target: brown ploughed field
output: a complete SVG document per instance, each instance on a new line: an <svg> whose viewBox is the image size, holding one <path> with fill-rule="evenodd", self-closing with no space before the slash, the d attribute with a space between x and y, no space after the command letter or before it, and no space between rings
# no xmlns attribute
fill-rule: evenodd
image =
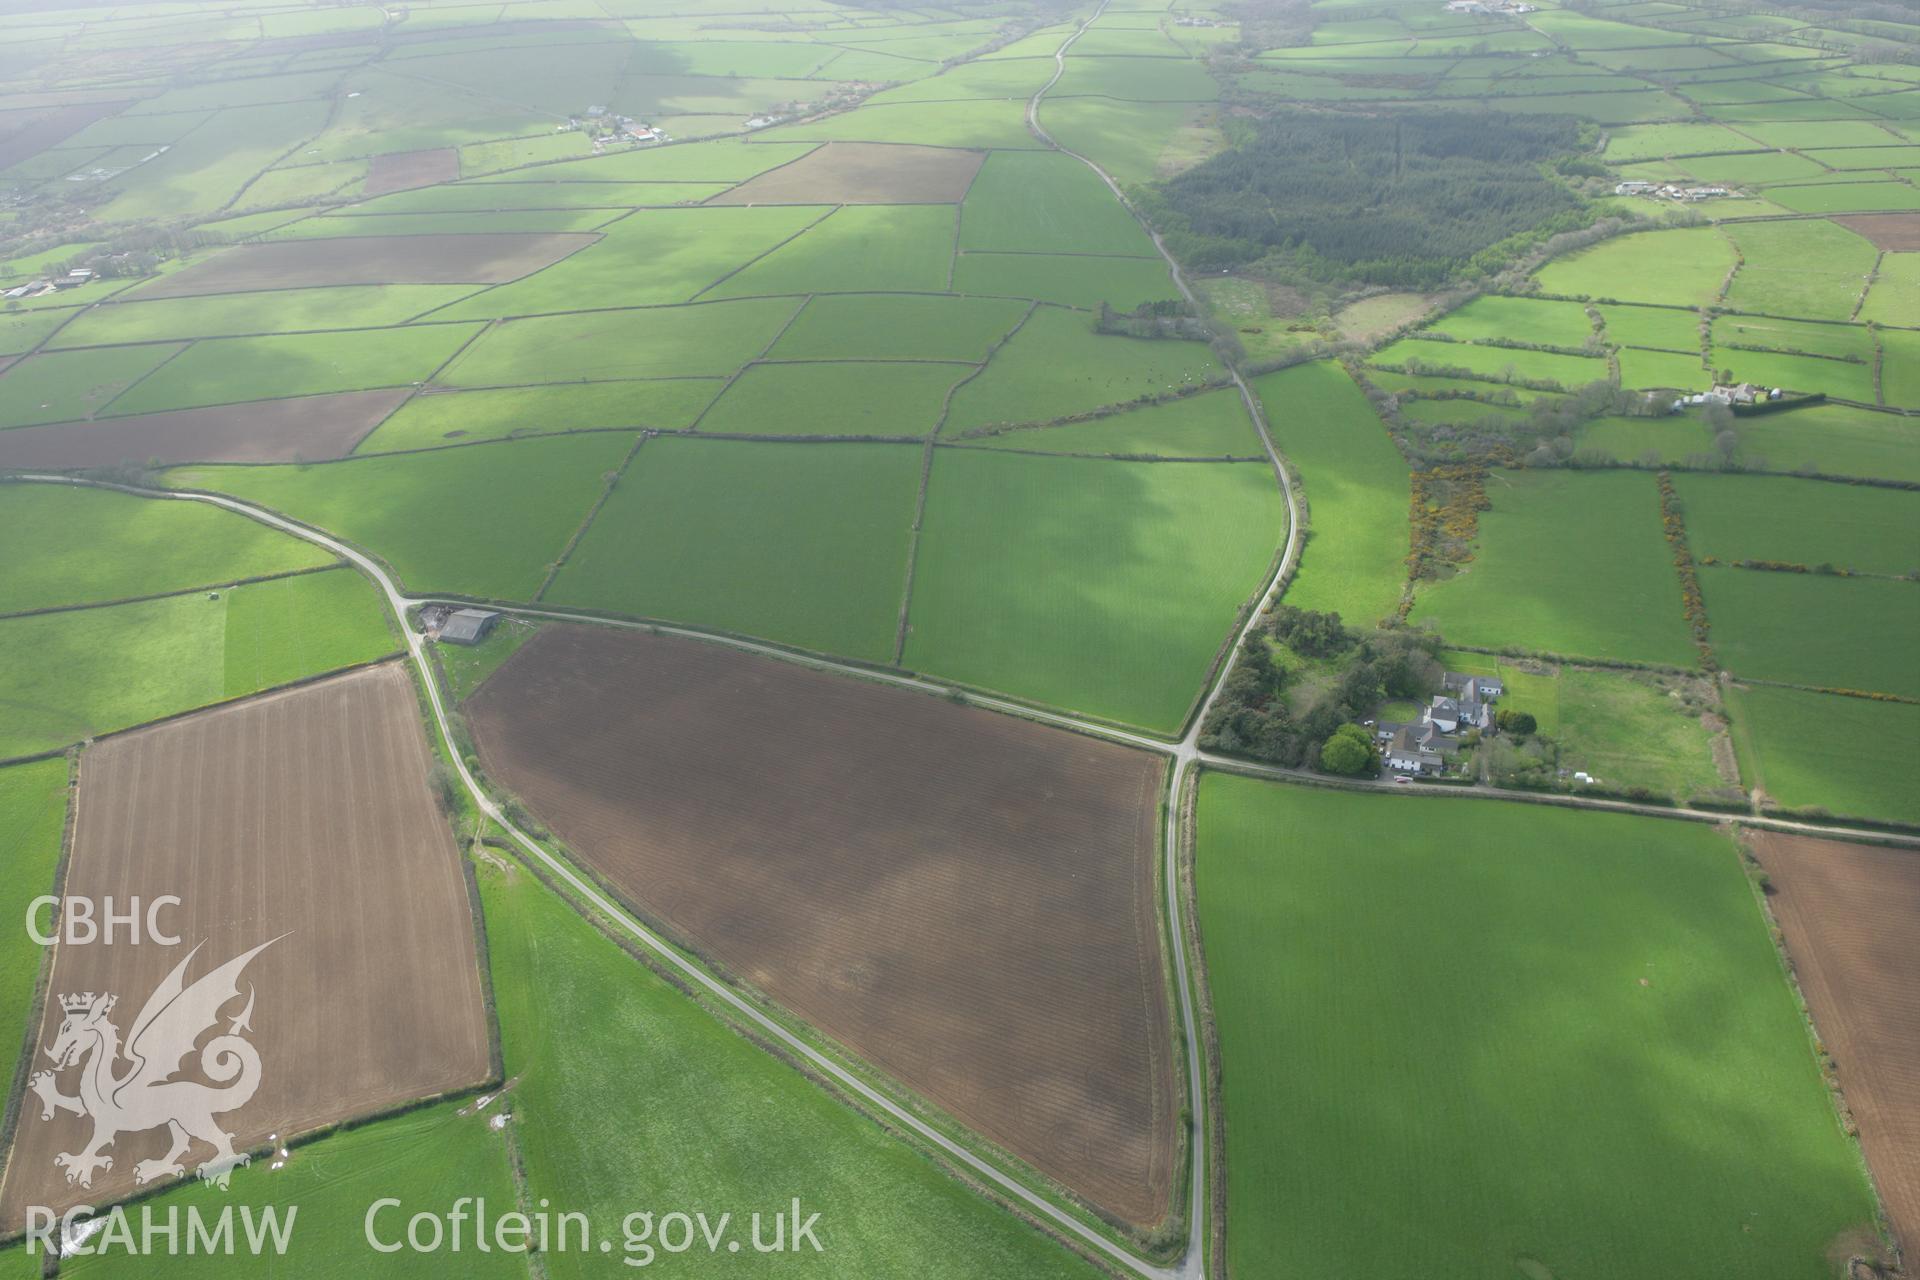
<svg viewBox="0 0 1920 1280"><path fill-rule="evenodd" d="M712 205L853 203L955 203L965 195L984 159L984 152L909 144L830 142L793 161L751 179L706 202Z"/></svg>
<svg viewBox="0 0 1920 1280"><path fill-rule="evenodd" d="M451 148L433 149L382 154L372 158L364 187L367 197L438 184L455 180L460 176L458 152Z"/></svg>
<svg viewBox="0 0 1920 1280"><path fill-rule="evenodd" d="M694 641L595 627L548 626L506 662L466 705L488 774L522 799L638 912L1000 1145L1113 1215L1138 1225L1160 1222L1170 1205L1177 1105L1154 883L1162 763L1153 755L938 699Z"/></svg>
<svg viewBox="0 0 1920 1280"><path fill-rule="evenodd" d="M455 843L428 790L428 754L406 668L389 663L102 740L83 754L66 896L126 903L171 894L183 900L158 920L180 945L127 941L59 946L29 1069L53 1066L41 1049L54 1043L62 1022L61 995L110 992L119 998L109 1017L125 1046L149 994L199 944L184 979L189 983L262 943L270 943L243 971L215 1026L223 1035L254 994L248 1039L259 1055L258 1091L239 1108L213 1116L240 1149L486 1080L490 1054L469 900ZM136 1163L165 1155L166 1128L121 1133L89 1188L69 1184L54 1158L84 1148L92 1122L61 1110L47 1120L31 1092L24 1101L0 1199L0 1231L20 1227L27 1205L103 1204L134 1191ZM89 1062L58 1077L59 1092L72 1097ZM200 1053L191 1053L181 1076L204 1083ZM206 1160L213 1148L196 1142L188 1160Z"/></svg>
<svg viewBox="0 0 1920 1280"><path fill-rule="evenodd" d="M504 283L539 270L600 239L596 233L500 233L378 236L354 236L331 239L277 241L236 245L137 290L141 300L224 293L339 285Z"/></svg>
<svg viewBox="0 0 1920 1280"><path fill-rule="evenodd" d="M257 463L329 460L345 456L411 394L409 388L388 388L196 408L122 417L50 424L0 431L0 469L75 469L131 463L243 462Z"/></svg>
<svg viewBox="0 0 1920 1280"><path fill-rule="evenodd" d="M1836 216L1832 220L1862 235L1883 251L1920 251L1920 214L1908 213L1884 213Z"/></svg>
<svg viewBox="0 0 1920 1280"><path fill-rule="evenodd" d="M1843 1093L1859 1127L1861 1144L1894 1228L1910 1259L1920 1247L1920 945L1920 852L1755 831L1748 838L1772 885L1770 901L1819 1034L1833 1057Z"/></svg>
<svg viewBox="0 0 1920 1280"><path fill-rule="evenodd" d="M54 106L23 112L25 122L0 135L0 169L11 167L54 147L95 122L114 114L129 104L125 101L105 101Z"/></svg>

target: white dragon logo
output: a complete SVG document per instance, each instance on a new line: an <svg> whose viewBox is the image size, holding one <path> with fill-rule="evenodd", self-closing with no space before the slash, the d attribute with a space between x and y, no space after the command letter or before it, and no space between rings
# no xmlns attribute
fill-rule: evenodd
<svg viewBox="0 0 1920 1280"><path fill-rule="evenodd" d="M197 944L157 987L131 1025L123 1051L118 1030L109 1019L118 997L103 992L61 996L64 1021L46 1054L58 1065L32 1075L28 1087L41 1099L44 1121L63 1111L93 1119L93 1136L80 1150L55 1156L69 1183L89 1187L96 1169L112 1169L112 1159L103 1152L121 1135L167 1126L172 1146L163 1158L139 1161L134 1172L139 1184L185 1172L181 1159L197 1139L214 1147L214 1157L198 1166L199 1177L225 1190L234 1167L248 1163L250 1156L234 1151L231 1137L212 1118L245 1105L258 1089L261 1073L260 1053L239 1033L249 1031L255 996L249 986L246 1007L199 1051L200 1070L219 1086L173 1078L203 1033L217 1024L221 1008L239 995L239 973L275 938L248 951L186 986L183 975L200 948ZM59 1093L56 1076L77 1065L82 1068L76 1097ZM113 1070L123 1058L130 1064L122 1075Z"/></svg>

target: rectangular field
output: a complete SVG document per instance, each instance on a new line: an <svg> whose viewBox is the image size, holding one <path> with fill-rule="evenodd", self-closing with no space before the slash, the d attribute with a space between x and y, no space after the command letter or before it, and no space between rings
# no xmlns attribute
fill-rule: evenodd
<svg viewBox="0 0 1920 1280"><path fill-rule="evenodd" d="M1698 1280L1804 1280L1830 1274L1828 1251L1843 1234L1872 1227L1873 1195L1819 1078L1800 1017L1730 840L1706 826L1460 798L1364 796L1209 774L1201 782L1195 878L1219 1041L1227 1132L1228 1258L1238 1274L1270 1276L1664 1276L1679 1271ZM1471 839L1435 846L1434 831L1471 830ZM1751 1158L1758 1133L1766 1134L1768 1160Z"/></svg>
<svg viewBox="0 0 1920 1280"><path fill-rule="evenodd" d="M219 592L216 600L199 591L152 600L0 619L0 724L0 759L54 748L389 654L399 647L370 585L353 570L342 568L278 578ZM228 661L230 643L250 654L244 663ZM288 644L263 644L261 636L276 630Z"/></svg>
<svg viewBox="0 0 1920 1280"><path fill-rule="evenodd" d="M1896 1233L1908 1252L1920 1245L1920 1042L1920 949L1902 945L1920 916L1920 857L1911 851L1752 830L1749 845L1769 877L1769 900L1814 1022L1833 1057L1843 1093L1860 1130L1860 1141Z"/></svg>
<svg viewBox="0 0 1920 1280"><path fill-rule="evenodd" d="M1848 570L1899 576L1920 567L1920 495L1910 491L1793 478L1686 473L1672 479L1683 504L1689 544L1696 555L1731 561L1746 559L1813 565L1827 563Z"/></svg>
<svg viewBox="0 0 1920 1280"><path fill-rule="evenodd" d="M139 291L140 300L267 289L274 290L335 285L365 285L499 283L533 273L595 242L600 237L589 233L472 233L431 236L355 236L333 240L291 241L238 245L164 276Z"/></svg>
<svg viewBox="0 0 1920 1280"><path fill-rule="evenodd" d="M915 564L905 663L917 671L1169 734L1178 730L1240 608L1252 596L1286 533L1285 505L1272 469L1264 463L1129 462L1061 457L1029 457L969 449L941 449L935 455Z"/></svg>
<svg viewBox="0 0 1920 1280"><path fill-rule="evenodd" d="M510 440L413 453L357 457L316 466L182 468L166 474L169 485L230 493L346 538L385 560L410 588L500 599L525 599L538 589L549 568L606 487L606 476L617 468L634 442L626 433L604 432Z"/></svg>
<svg viewBox="0 0 1920 1280"><path fill-rule="evenodd" d="M1409 468L1372 408L1343 370L1328 361L1263 377L1255 384L1276 442L1293 467L1305 494L1310 519L1299 572L1286 589L1285 602L1302 608L1338 612L1350 625L1365 626L1393 614L1400 598L1408 552Z"/></svg>
<svg viewBox="0 0 1920 1280"><path fill-rule="evenodd" d="M549 601L739 632L813 650L879 662L892 659L923 453L919 446L872 443L806 443L658 438L644 444L544 597Z"/></svg>
<svg viewBox="0 0 1920 1280"><path fill-rule="evenodd" d="M1773 804L1791 809L1811 808L1846 817L1890 820L1920 827L1920 801L1906 763L1920 747L1920 708L1912 704L1856 698L1780 687L1734 685L1727 689L1727 704L1734 721L1734 740L1745 784Z"/></svg>
<svg viewBox="0 0 1920 1280"><path fill-rule="evenodd" d="M1486 485L1492 509L1480 514L1478 545L1474 557L1448 579L1421 583L1411 621L1430 625L1452 642L1496 649L1508 647L1562 655L1688 666L1696 660L1683 613L1681 590L1661 529L1658 493L1652 476L1628 472L1525 471L1495 474Z"/></svg>
<svg viewBox="0 0 1920 1280"><path fill-rule="evenodd" d="M478 1084L490 1073L490 1057L473 924L456 848L428 789L429 760L410 677L402 666L387 665L103 741L83 755L74 846L63 891L70 896L182 900L173 917L180 947L151 940L59 948L50 993L115 992L121 997L115 1024L125 1034L141 1004L175 966L186 963L189 982L253 948L266 946L239 981L258 996L251 1023L258 1090L222 1120L240 1149L413 1100ZM166 1130L124 1133L114 1142L111 1165L85 1186L63 1180L53 1157L85 1143L85 1119L28 1108L19 1125L0 1203L0 1224L18 1227L25 1204L101 1203L134 1191L137 1164L166 1152ZM62 1005L50 998L37 1043L52 1044L62 1021ZM190 1157L204 1161L212 1149L199 1142Z"/></svg>
<svg viewBox="0 0 1920 1280"><path fill-rule="evenodd" d="M1536 274L1542 288L1547 293L1598 299L1695 307L1715 300L1726 275L1736 264L1734 245L1715 227L1696 227L1653 231L1616 238L1551 261Z"/></svg>
<svg viewBox="0 0 1920 1280"><path fill-rule="evenodd" d="M412 393L410 388L398 387L227 404L27 427L0 432L0 469L72 470L130 464L314 462L344 456Z"/></svg>
<svg viewBox="0 0 1920 1280"><path fill-rule="evenodd" d="M548 626L510 658L466 705L487 773L524 799L576 853L645 916L1019 1157L1126 1221L1152 1225L1167 1213L1175 1164L1176 1091L1154 889L1160 763L1154 756L934 699L691 641L597 628Z"/></svg>
<svg viewBox="0 0 1920 1280"><path fill-rule="evenodd" d="M1920 671L1901 639L1920 636L1920 584L1897 580L1749 570L1703 565L1699 571L1701 592L1712 627L1712 644L1722 664L1737 676L1828 689L1861 690L1920 698Z"/></svg>

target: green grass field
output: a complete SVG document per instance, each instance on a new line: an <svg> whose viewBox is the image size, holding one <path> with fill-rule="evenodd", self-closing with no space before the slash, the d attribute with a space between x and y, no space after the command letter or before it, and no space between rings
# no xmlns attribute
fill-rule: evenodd
<svg viewBox="0 0 1920 1280"><path fill-rule="evenodd" d="M980 426L1039 422L1205 384L1219 374L1216 362L1203 344L1133 338L1095 333L1091 317L1053 307L1039 307L994 357L985 371L954 393L946 434Z"/></svg>
<svg viewBox="0 0 1920 1280"><path fill-rule="evenodd" d="M1025 1223L1003 1212L787 1065L737 1034L580 919L517 865L478 867L507 1072L520 1082L509 1098L519 1130L528 1193L587 1214L607 1232L635 1209L730 1212L744 1236L749 1214L785 1210L795 1195L821 1216L817 1231L823 1250L783 1254L781 1272L825 1276L1092 1277L1093 1269ZM667 1257L674 1275L739 1274L739 1259L700 1250ZM548 1251L543 1264L553 1278L607 1274L599 1257Z"/></svg>
<svg viewBox="0 0 1920 1280"><path fill-rule="evenodd" d="M1814 473L1920 481L1920 436L1913 433L1909 420L1902 415L1828 403L1744 420L1739 425L1741 457L1752 465L1762 460L1774 470L1805 470Z"/></svg>
<svg viewBox="0 0 1920 1280"><path fill-rule="evenodd" d="M1153 245L1137 222L1113 197L1093 170L1064 153L1002 151L990 154L971 187L962 206L959 242L961 250L1091 254L1156 257Z"/></svg>
<svg viewBox="0 0 1920 1280"><path fill-rule="evenodd" d="M189 1184L164 1192L152 1202L157 1222L165 1223L169 1210L179 1212L184 1243L188 1208L214 1218L230 1203L235 1209L234 1234L244 1240L240 1215L244 1208L277 1208L283 1222L291 1215L295 1226L285 1255L233 1263L180 1253L134 1256L117 1249L61 1262L61 1275L109 1279L120 1276L188 1280L242 1270L295 1280L346 1280L350 1277L407 1277L421 1274L422 1255L408 1249L382 1254L368 1244L365 1221L376 1200L397 1197L403 1205L380 1209L372 1227L382 1244L404 1241L409 1217L420 1211L446 1215L461 1197L484 1198L490 1221L514 1208L514 1189L504 1135L489 1129L489 1121L502 1110L517 1110L511 1095L483 1113L461 1116L458 1104L443 1104L330 1135L292 1150L283 1169L262 1158L235 1172L229 1192L215 1202L202 1186ZM444 1243L439 1258L454 1259L461 1274L479 1277L526 1277L528 1273L525 1255L475 1248L473 1221L465 1223L462 1250L454 1255Z"/></svg>
<svg viewBox="0 0 1920 1280"><path fill-rule="evenodd" d="M855 141L896 142L936 146L1032 149L1041 146L1025 128L1023 103L1009 100L965 101L870 105L836 116L767 131L779 141Z"/></svg>
<svg viewBox="0 0 1920 1280"><path fill-rule="evenodd" d="M1432 329L1464 341L1501 338L1580 350L1593 337L1593 326L1581 304L1484 294L1432 325Z"/></svg>
<svg viewBox="0 0 1920 1280"><path fill-rule="evenodd" d="M1795 392L1824 394L1871 405L1877 401L1871 362L1854 362L1783 353L1732 349L1716 345L1712 358L1715 367L1732 371L1736 379Z"/></svg>
<svg viewBox="0 0 1920 1280"><path fill-rule="evenodd" d="M848 358L922 360L982 360L993 343L1010 331L1026 312L1022 303L1006 299L913 295L821 295L810 300L768 353L770 358L785 360L831 360Z"/></svg>
<svg viewBox="0 0 1920 1280"><path fill-rule="evenodd" d="M1303 608L1340 613L1352 625L1366 625L1393 614L1400 599L1408 550L1409 468L1363 395L1337 364L1322 362L1264 376L1255 383L1278 447L1288 459L1305 494L1309 528L1298 572L1285 591L1284 602Z"/></svg>
<svg viewBox="0 0 1920 1280"><path fill-rule="evenodd" d="M1068 306L1093 308L1103 301L1122 311L1130 311L1142 303L1178 299L1178 293L1162 260L1155 258L962 252L955 259L953 288L960 293L1026 298Z"/></svg>
<svg viewBox="0 0 1920 1280"><path fill-rule="evenodd" d="M169 485L231 493L340 536L384 559L409 589L521 600L530 597L604 488L604 474L616 469L634 441L625 433L596 433L487 444L412 454L366 457L319 465L182 468L166 473Z"/></svg>
<svg viewBox="0 0 1920 1280"><path fill-rule="evenodd" d="M337 669L402 647L378 602L371 584L355 570L343 567L312 574L240 585L225 592L224 681L229 695L272 687L306 674Z"/></svg>
<svg viewBox="0 0 1920 1280"><path fill-rule="evenodd" d="M1855 571L1897 575L1920 569L1920 495L1909 491L1782 477L1680 474L1672 481L1683 503L1690 545L1697 556L1712 556L1724 561L1751 559L1814 565L1824 562Z"/></svg>
<svg viewBox="0 0 1920 1280"><path fill-rule="evenodd" d="M1728 304L1739 309L1772 315L1846 321L1854 312L1877 256L1872 244L1852 231L1823 219L1742 224L1729 230L1745 258L1726 297Z"/></svg>
<svg viewBox="0 0 1920 1280"><path fill-rule="evenodd" d="M865 361L842 363L823 362L758 364L745 369L698 422L701 432L767 435L855 436L926 436L937 426L950 388L973 370L971 366L897 361Z"/></svg>
<svg viewBox="0 0 1920 1280"><path fill-rule="evenodd" d="M1874 1196L1816 1070L1805 1027L1732 842L1706 826L1466 799L1358 796L1211 774L1201 782L1196 876L1201 928L1219 1032L1228 1145L1228 1261L1239 1272L1272 1276L1649 1276L1671 1274L1677 1258L1688 1276L1729 1280L1828 1276L1830 1242L1873 1218ZM1435 842L1436 828L1472 834Z"/></svg>
<svg viewBox="0 0 1920 1280"><path fill-rule="evenodd" d="M1877 334L1882 351L1882 382L1883 404L1911 409L1920 409L1920 333L1883 329Z"/></svg>
<svg viewBox="0 0 1920 1280"><path fill-rule="evenodd" d="M414 317L475 292L477 285L406 286L355 286L269 291L108 303L89 310L58 334L51 347L91 346L161 340L362 328L401 324Z"/></svg>
<svg viewBox="0 0 1920 1280"><path fill-rule="evenodd" d="M0 575L0 614L181 591L193 587L327 564L334 557L308 543L282 534L245 517L197 502L148 500L110 491L49 484L0 485L0 545L6 548L6 568Z"/></svg>
<svg viewBox="0 0 1920 1280"><path fill-rule="evenodd" d="M1693 353L1700 349L1700 314L1692 309L1615 305L1600 306L1608 341L1621 345Z"/></svg>
<svg viewBox="0 0 1920 1280"><path fill-rule="evenodd" d="M54 876L61 854L68 799L69 764L65 757L0 769L0 869L0 908L11 923L0 943L0 1063L11 1081L18 1049L25 1041L44 952L24 927L32 899L55 892ZM52 912L43 908L37 917L43 931L52 928Z"/></svg>
<svg viewBox="0 0 1920 1280"><path fill-rule="evenodd" d="M1777 804L1792 808L1819 807L1837 815L1895 821L1920 826L1920 794L1914 790L1907 761L1920 744L1920 707L1910 704L1862 699L1774 687L1735 687L1728 690L1727 702L1734 721L1734 740L1744 781Z"/></svg>
<svg viewBox="0 0 1920 1280"><path fill-rule="evenodd" d="M1552 261L1536 274L1543 290L1547 293L1631 302L1697 306L1713 302L1728 271L1736 264L1733 245L1715 228L1701 227L1653 231L1616 238Z"/></svg>
<svg viewBox="0 0 1920 1280"><path fill-rule="evenodd" d="M1225 139L1214 123L1213 109L1178 103L1138 102L1085 98L1050 98L1044 103L1040 118L1063 146L1092 158L1124 185L1147 182L1190 167L1225 147Z"/></svg>
<svg viewBox="0 0 1920 1280"><path fill-rule="evenodd" d="M1025 428L964 439L969 445L1054 453L1076 453L1112 456L1209 457L1264 458L1260 440L1236 389L1224 388L1153 405L1131 409L1082 423L1044 428Z"/></svg>
<svg viewBox="0 0 1920 1280"><path fill-rule="evenodd" d="M1920 674L1900 638L1920 635L1920 586L1909 582L1733 569L1722 566L1701 567L1701 589L1712 628L1712 644L1723 666L1738 676L1808 686L1893 693L1920 698Z"/></svg>
<svg viewBox="0 0 1920 1280"><path fill-rule="evenodd" d="M404 385L425 381L479 332L481 326L454 324L302 335L207 339L198 342L113 401L110 413L119 416L196 406Z"/></svg>
<svg viewBox="0 0 1920 1280"><path fill-rule="evenodd" d="M717 376L558 384L426 394L409 399L355 447L358 455L461 444L510 436L621 428L685 429L718 395L725 381Z"/></svg>
<svg viewBox="0 0 1920 1280"><path fill-rule="evenodd" d="M1657 418L1641 418L1609 415L1582 423L1575 435L1577 451L1594 450L1619 462L1677 463L1693 455L1710 455L1714 447L1713 434L1697 416L1684 414Z"/></svg>
<svg viewBox="0 0 1920 1280"><path fill-rule="evenodd" d="M1882 258L1860 314L1861 319L1890 325L1920 326L1920 253L1889 253Z"/></svg>
<svg viewBox="0 0 1920 1280"><path fill-rule="evenodd" d="M218 600L198 591L150 601L0 619L0 651L9 654L0 677L0 758L41 751L382 656L399 648L370 585L351 569L337 569L270 580L219 593Z"/></svg>
<svg viewBox="0 0 1920 1280"><path fill-rule="evenodd" d="M940 292L946 290L955 246L952 208L943 205L843 206L808 230L700 294L704 298L732 298L813 293L902 292Z"/></svg>
<svg viewBox="0 0 1920 1280"><path fill-rule="evenodd" d="M1493 509L1480 514L1477 552L1453 577L1420 585L1410 621L1432 627L1456 643L1585 657L1690 666L1697 661L1682 610L1680 587L1662 531L1654 477L1632 472L1587 473L1524 471L1494 474L1485 486Z"/></svg>
<svg viewBox="0 0 1920 1280"><path fill-rule="evenodd" d="M1587 771L1613 789L1643 787L1655 793L1683 799L1723 785L1714 763L1711 736L1695 714L1690 714L1656 677L1602 671L1565 669L1557 679L1558 738L1561 767Z"/></svg>
<svg viewBox="0 0 1920 1280"><path fill-rule="evenodd" d="M1712 324L1712 338L1718 348L1755 348L1871 364L1874 338L1864 327L1844 324L1821 323L1745 315L1721 315ZM1740 362L1756 352L1728 350L1724 356L1715 356L1715 364ZM1750 380L1762 381L1757 375Z"/></svg>
<svg viewBox="0 0 1920 1280"><path fill-rule="evenodd" d="M524 318L500 324L480 338L441 374L438 382L453 387L501 387L531 384L623 378L725 376L758 355L780 332L797 308L792 299L760 299L684 308L657 308ZM617 361L608 358L611 351L621 353Z"/></svg>
<svg viewBox="0 0 1920 1280"><path fill-rule="evenodd" d="M23 358L0 374L0 428L87 418L102 411L131 386L182 350L176 343L129 347L42 353Z"/></svg>
<svg viewBox="0 0 1920 1280"><path fill-rule="evenodd" d="M1460 369L1494 382L1549 382L1568 390L1608 378L1607 362L1600 358L1460 342L1446 342L1408 338L1392 344L1375 353L1372 359L1385 366L1402 366L1414 362L1427 368Z"/></svg>
<svg viewBox="0 0 1920 1280"><path fill-rule="evenodd" d="M471 319L683 302L797 234L828 211L817 208L765 207L642 210L607 227L600 240L530 277L486 291L439 314L436 318Z"/></svg>
<svg viewBox="0 0 1920 1280"><path fill-rule="evenodd" d="M892 657L922 456L918 446L795 444L660 438L646 442L544 599L551 604L583 606L735 631L842 656L885 662Z"/></svg>
<svg viewBox="0 0 1920 1280"><path fill-rule="evenodd" d="M1707 371L1698 354L1623 348L1618 353L1621 387L1631 389L1650 389L1659 388L1688 392L1708 390L1714 382L1714 375Z"/></svg>
<svg viewBox="0 0 1920 1280"><path fill-rule="evenodd" d="M917 557L905 660L914 670L1166 733L1175 731L1206 676L1208 665L1285 535L1284 503L1269 466L1249 463L1137 463L1033 457L952 448L936 454Z"/></svg>

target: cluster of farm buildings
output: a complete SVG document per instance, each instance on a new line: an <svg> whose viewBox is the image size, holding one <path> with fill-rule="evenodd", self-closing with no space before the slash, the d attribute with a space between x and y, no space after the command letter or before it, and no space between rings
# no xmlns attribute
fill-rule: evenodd
<svg viewBox="0 0 1920 1280"><path fill-rule="evenodd" d="M1726 407L1763 404L1784 399L1787 393L1783 388L1768 388L1747 382L1736 384L1717 384L1708 391L1683 397L1674 402L1673 407L1676 411L1689 406L1720 405Z"/></svg>
<svg viewBox="0 0 1920 1280"><path fill-rule="evenodd" d="M1494 723L1493 703L1505 692L1503 682L1495 677L1446 672L1442 682L1443 693L1434 695L1417 722L1380 722L1373 728L1386 768L1407 775L1438 774L1444 767L1444 756L1462 746L1460 735L1472 730L1490 731Z"/></svg>
<svg viewBox="0 0 1920 1280"><path fill-rule="evenodd" d="M1445 8L1448 13L1511 16L1516 16L1537 11L1538 6L1514 0L1447 0Z"/></svg>
<svg viewBox="0 0 1920 1280"><path fill-rule="evenodd" d="M581 115L570 116L565 128L571 130L585 130L591 135L592 147L596 153L602 151L609 143L626 142L636 145L647 145L671 141L665 131L657 126L652 126L626 115L612 112L605 105L589 105Z"/></svg>
<svg viewBox="0 0 1920 1280"><path fill-rule="evenodd" d="M1684 187L1669 183L1658 183L1642 180L1630 180L1617 183L1614 194L1625 196L1640 196L1652 199L1662 199L1685 203L1717 198L1744 198L1744 194L1724 186L1710 185Z"/></svg>
<svg viewBox="0 0 1920 1280"><path fill-rule="evenodd" d="M33 298L53 293L59 290L77 287L92 282L97 276L92 269L74 269L62 275L37 278L27 283L5 290L0 297L10 301Z"/></svg>

